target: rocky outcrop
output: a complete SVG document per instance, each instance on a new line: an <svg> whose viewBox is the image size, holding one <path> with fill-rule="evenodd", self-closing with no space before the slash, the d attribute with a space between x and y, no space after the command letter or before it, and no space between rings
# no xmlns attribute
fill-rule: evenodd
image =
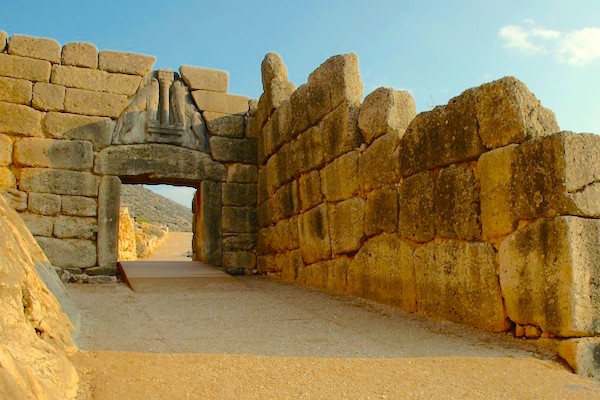
<svg viewBox="0 0 600 400"><path fill-rule="evenodd" d="M118 259L121 261L131 261L137 259L136 246L136 240L134 220L130 217L128 208L124 207L121 207L119 217L118 251Z"/></svg>

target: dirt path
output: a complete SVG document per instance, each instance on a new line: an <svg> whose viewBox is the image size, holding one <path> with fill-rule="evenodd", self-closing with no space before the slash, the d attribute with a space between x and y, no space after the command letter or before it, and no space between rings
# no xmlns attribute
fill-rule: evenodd
<svg viewBox="0 0 600 400"><path fill-rule="evenodd" d="M148 257L140 260L149 261L164 261L168 260L175 261L188 261L192 258L187 256L191 254L193 232L169 232L166 241L159 247Z"/></svg>
<svg viewBox="0 0 600 400"><path fill-rule="evenodd" d="M360 300L333 296L314 290L252 277L234 278L172 282L134 293L123 285L68 285L68 291L81 309L83 318L82 331L77 343L83 351L73 357L82 379L80 399L269 399L304 398L308 399L477 398L533 398L556 399L600 398L600 383L575 376L552 357L508 336L483 333L453 324L433 321Z"/></svg>

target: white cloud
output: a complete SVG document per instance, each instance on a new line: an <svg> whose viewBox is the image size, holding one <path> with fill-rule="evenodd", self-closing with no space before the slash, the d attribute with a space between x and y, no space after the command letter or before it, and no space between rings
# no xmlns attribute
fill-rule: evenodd
<svg viewBox="0 0 600 400"><path fill-rule="evenodd" d="M558 60L576 66L583 66L589 64L594 61L600 59L600 28L586 28L568 33L558 43L556 56Z"/></svg>
<svg viewBox="0 0 600 400"><path fill-rule="evenodd" d="M513 25L508 25L501 28L498 33L499 37L505 41L506 47L518 50L524 53L531 54L539 53L545 51L542 47L533 43L530 39L531 33L527 30L519 26Z"/></svg>

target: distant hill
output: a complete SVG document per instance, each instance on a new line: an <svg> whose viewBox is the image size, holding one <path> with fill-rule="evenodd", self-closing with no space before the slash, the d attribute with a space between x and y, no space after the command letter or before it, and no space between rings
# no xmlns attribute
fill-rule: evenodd
<svg viewBox="0 0 600 400"><path fill-rule="evenodd" d="M128 184L121 187L121 207L127 207L131 217L144 218L153 224L160 224L168 226L170 231L191 232L193 215L191 209L141 186Z"/></svg>

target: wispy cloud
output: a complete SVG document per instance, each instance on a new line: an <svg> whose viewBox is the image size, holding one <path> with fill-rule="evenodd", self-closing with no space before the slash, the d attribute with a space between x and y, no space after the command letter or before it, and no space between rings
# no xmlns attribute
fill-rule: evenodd
<svg viewBox="0 0 600 400"><path fill-rule="evenodd" d="M583 66L591 63L596 60L600 59L600 28L585 28L580 30L574 31L567 34L559 41L556 55L558 60L572 65Z"/></svg>

